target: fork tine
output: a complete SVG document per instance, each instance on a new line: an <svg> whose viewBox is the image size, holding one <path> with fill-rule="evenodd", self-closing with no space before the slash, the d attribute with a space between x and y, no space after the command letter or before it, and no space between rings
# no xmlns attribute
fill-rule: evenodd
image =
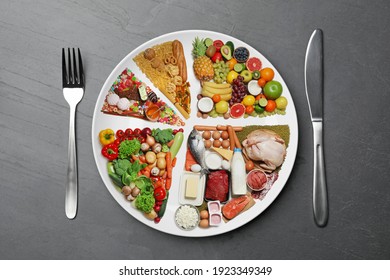
<svg viewBox="0 0 390 280"><path fill-rule="evenodd" d="M79 77L77 73L77 66L76 61L75 48L72 48L73 56L73 72L74 82L75 84L79 84Z"/></svg>
<svg viewBox="0 0 390 280"><path fill-rule="evenodd" d="M73 84L74 82L73 75L72 66L71 59L71 55L70 48L68 48L68 76L69 84Z"/></svg>
<svg viewBox="0 0 390 280"><path fill-rule="evenodd" d="M65 56L65 50L66 49L62 48L62 75L63 87L67 84L68 80L67 75L66 63Z"/></svg>
<svg viewBox="0 0 390 280"><path fill-rule="evenodd" d="M79 69L79 82L82 87L84 87L84 75L82 61L80 50L78 47L78 53Z"/></svg>

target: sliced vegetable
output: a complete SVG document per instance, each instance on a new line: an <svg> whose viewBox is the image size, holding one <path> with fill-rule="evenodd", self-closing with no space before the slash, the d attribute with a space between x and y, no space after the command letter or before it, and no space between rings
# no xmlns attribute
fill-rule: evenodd
<svg viewBox="0 0 390 280"><path fill-rule="evenodd" d="M160 207L160 210L158 212L158 217L162 218L165 213L167 205L167 203L169 196L169 192L167 192L166 197L163 201L163 202Z"/></svg>

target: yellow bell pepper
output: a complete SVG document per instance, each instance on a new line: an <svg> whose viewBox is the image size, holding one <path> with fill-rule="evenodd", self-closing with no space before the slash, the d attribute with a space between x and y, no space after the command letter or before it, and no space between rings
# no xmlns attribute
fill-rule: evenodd
<svg viewBox="0 0 390 280"><path fill-rule="evenodd" d="M115 134L113 130L111 129L105 129L101 131L100 130L99 137L100 143L104 146L113 143L115 140Z"/></svg>

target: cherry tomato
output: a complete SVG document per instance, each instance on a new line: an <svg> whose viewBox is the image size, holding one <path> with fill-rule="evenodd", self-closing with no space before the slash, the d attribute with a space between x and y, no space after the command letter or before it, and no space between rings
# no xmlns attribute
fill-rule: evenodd
<svg viewBox="0 0 390 280"><path fill-rule="evenodd" d="M250 105L246 107L246 112L247 114L251 114L254 110L254 109L253 105Z"/></svg>
<svg viewBox="0 0 390 280"><path fill-rule="evenodd" d="M265 86L266 82L266 80L261 77L262 78L258 79L258 85L263 88Z"/></svg>
<svg viewBox="0 0 390 280"><path fill-rule="evenodd" d="M125 136L125 132L122 130L117 130L116 135L116 137L120 139L124 137Z"/></svg>
<svg viewBox="0 0 390 280"><path fill-rule="evenodd" d="M159 223L161 220L161 218L160 217L156 217L154 220L155 223Z"/></svg>
<svg viewBox="0 0 390 280"><path fill-rule="evenodd" d="M271 81L274 77L274 70L270 68L264 68L260 70L260 77L266 81Z"/></svg>
<svg viewBox="0 0 390 280"><path fill-rule="evenodd" d="M142 131L140 130L142 129L137 128L135 130L134 128L133 134L136 135L140 135Z"/></svg>
<svg viewBox="0 0 390 280"><path fill-rule="evenodd" d="M166 192L165 188L161 187L159 187L154 190L154 196L157 201L162 201L164 200L166 196Z"/></svg>
<svg viewBox="0 0 390 280"><path fill-rule="evenodd" d="M181 127L178 131L182 133L184 132L184 129L182 128Z"/></svg>
<svg viewBox="0 0 390 280"><path fill-rule="evenodd" d="M221 96L218 94L214 94L212 98L212 99L214 103L219 103L217 102L221 101Z"/></svg>
<svg viewBox="0 0 390 280"><path fill-rule="evenodd" d="M144 143L146 141L144 137L140 135L135 138L137 139L142 143Z"/></svg>
<svg viewBox="0 0 390 280"><path fill-rule="evenodd" d="M268 102L265 108L266 111L269 112L273 112L275 110L276 106L276 102L273 100L268 100Z"/></svg>
<svg viewBox="0 0 390 280"><path fill-rule="evenodd" d="M163 203L163 201L156 201L155 204L159 206L161 206Z"/></svg>
<svg viewBox="0 0 390 280"><path fill-rule="evenodd" d="M219 52L221 48L224 44L221 40L215 40L213 43L214 47L215 47L217 52Z"/></svg>
<svg viewBox="0 0 390 280"><path fill-rule="evenodd" d="M133 130L129 128L125 130L125 136L128 137L133 135Z"/></svg>
<svg viewBox="0 0 390 280"><path fill-rule="evenodd" d="M174 129L172 133L174 134L172 135L176 135L178 131L177 129Z"/></svg>

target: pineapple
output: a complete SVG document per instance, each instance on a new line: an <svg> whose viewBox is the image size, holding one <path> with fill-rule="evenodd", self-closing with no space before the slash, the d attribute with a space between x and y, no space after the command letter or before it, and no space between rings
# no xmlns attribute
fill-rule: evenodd
<svg viewBox="0 0 390 280"><path fill-rule="evenodd" d="M210 58L206 56L201 56L197 58L196 58L193 65L195 75L199 80L204 81L208 81L214 78L214 71L213 64Z"/></svg>
<svg viewBox="0 0 390 280"><path fill-rule="evenodd" d="M208 81L214 78L214 71L213 64L210 58L205 55L207 48L205 44L205 40L204 39L200 39L196 37L192 44L193 46L193 51L192 53L195 59L193 66L195 74L198 79L202 81Z"/></svg>
<svg viewBox="0 0 390 280"><path fill-rule="evenodd" d="M207 48L205 44L205 40L204 39L200 39L197 37L196 37L192 44L193 46L193 51L192 53L195 59L197 58L205 55Z"/></svg>

